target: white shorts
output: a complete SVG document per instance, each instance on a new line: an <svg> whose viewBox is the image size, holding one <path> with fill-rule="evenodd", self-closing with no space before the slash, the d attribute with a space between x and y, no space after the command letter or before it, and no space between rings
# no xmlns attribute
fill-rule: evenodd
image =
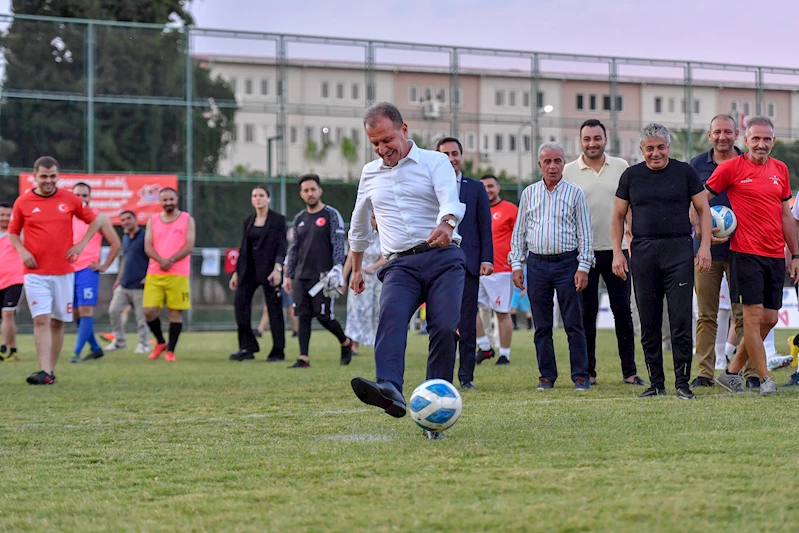
<svg viewBox="0 0 799 533"><path fill-rule="evenodd" d="M52 318L64 322L73 322L74 277L74 273L55 275L25 274L24 279L25 293L32 317L51 313Z"/></svg>
<svg viewBox="0 0 799 533"><path fill-rule="evenodd" d="M479 281L480 285L478 295L478 307L493 310L500 313L507 313L510 311L513 292L512 272L501 272L486 276L480 276Z"/></svg>

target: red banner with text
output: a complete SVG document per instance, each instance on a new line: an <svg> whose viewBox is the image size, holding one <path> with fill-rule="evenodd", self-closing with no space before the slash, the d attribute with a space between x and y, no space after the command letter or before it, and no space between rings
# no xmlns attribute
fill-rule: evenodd
<svg viewBox="0 0 799 533"><path fill-rule="evenodd" d="M63 189L70 190L79 182L83 182L91 186L91 207L95 208L109 216L113 224L118 225L120 213L128 210L136 213L139 224L144 225L152 214L160 212L159 194L160 190L167 187L178 190L178 179L176 175L78 174L68 174L64 173L59 175L57 186ZM19 175L19 189L20 195L36 187L33 173L24 173Z"/></svg>

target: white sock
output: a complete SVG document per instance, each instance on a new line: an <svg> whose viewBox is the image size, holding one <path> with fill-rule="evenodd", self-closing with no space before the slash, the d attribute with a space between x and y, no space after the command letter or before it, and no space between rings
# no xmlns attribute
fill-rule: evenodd
<svg viewBox="0 0 799 533"><path fill-rule="evenodd" d="M504 357L508 359L509 360L511 351L510 347L506 348L502 347L500 347L499 353L500 357Z"/></svg>
<svg viewBox="0 0 799 533"><path fill-rule="evenodd" d="M736 345L730 343L726 343L725 351L725 355L728 359L732 359L732 357L736 351L737 347Z"/></svg>
<svg viewBox="0 0 799 533"><path fill-rule="evenodd" d="M476 341L479 348L484 351L488 351L491 349L491 345L489 340L487 336L485 334L484 336L477 338Z"/></svg>

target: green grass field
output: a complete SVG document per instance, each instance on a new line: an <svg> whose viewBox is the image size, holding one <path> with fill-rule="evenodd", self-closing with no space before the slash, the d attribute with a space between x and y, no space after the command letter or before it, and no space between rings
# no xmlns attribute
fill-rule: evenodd
<svg viewBox="0 0 799 533"><path fill-rule="evenodd" d="M555 340L562 377L553 391L536 391L537 374L531 331L517 332L510 367L496 367L491 360L476 369L477 390L465 393L463 416L442 441L426 441L409 417L397 420L359 402L349 388L350 377L375 375L371 350L365 348L349 367L339 367L336 342L325 332L314 331L311 369L290 371L285 364L227 361L236 337L233 333L188 333L181 336L177 363L152 362L128 352L111 354L95 362L70 366L66 352L57 368L58 384L50 387L28 387L23 378L36 369L30 336L21 337L23 362L0 365L1 414L0 531L504 531L591 532L798 531L797 391L782 388L776 397L733 396L720 390L697 390L698 401L686 402L673 397L637 400L641 388L622 385L612 332L600 331L599 386L584 394L571 389L565 338L559 330ZM427 338L411 334L406 375L406 395L423 379ZM297 356L296 339L289 339L289 360ZM777 371L777 382L784 383L793 369ZM782 351L788 332L778 332L777 342ZM667 373L669 392L673 394L673 374ZM646 375L639 355L639 372Z"/></svg>

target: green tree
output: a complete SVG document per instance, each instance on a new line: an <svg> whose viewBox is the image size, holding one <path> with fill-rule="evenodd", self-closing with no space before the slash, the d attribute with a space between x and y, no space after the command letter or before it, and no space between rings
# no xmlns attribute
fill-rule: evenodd
<svg viewBox="0 0 799 533"><path fill-rule="evenodd" d="M777 140L774 145L771 156L784 162L788 168L790 173L791 189L796 190L799 186L799 141L785 142Z"/></svg>
<svg viewBox="0 0 799 533"><path fill-rule="evenodd" d="M12 11L16 14L30 14L60 17L151 23L169 25L169 29L153 30L100 26L94 26L95 60L94 94L100 96L166 97L181 98L185 93L185 37L180 28L194 23L186 8L187 0L130 0L123 2L100 0L12 0ZM97 171L181 172L184 168L186 144L185 134L185 110L184 106L111 104L98 102L95 106L95 167ZM7 62L3 80L4 90L86 94L88 83L86 71L89 36L86 24L78 24L15 20L0 38L0 47ZM54 155L65 169L84 169L86 165L86 103L7 98L0 111L0 136L7 141L2 147L5 162L15 167L29 167L40 154ZM194 149L192 155L194 170L202 172L214 172L229 140L234 123L235 108L215 105L224 101L233 102L235 98L229 86L219 78L213 78L207 65L195 61L193 68L194 97L208 102L208 106L194 108L193 125Z"/></svg>
<svg viewBox="0 0 799 533"><path fill-rule="evenodd" d="M426 144L423 139L421 135L415 133L411 135L411 140L413 140L417 147L421 148L422 149L426 149Z"/></svg>
<svg viewBox="0 0 799 533"><path fill-rule="evenodd" d="M690 138L688 129L675 129L670 131L671 143L670 157L676 159L686 161L700 153L708 151L711 147L710 141L704 131L696 130L692 130ZM693 153L691 155L688 148L689 140L692 140Z"/></svg>
<svg viewBox="0 0 799 533"><path fill-rule="evenodd" d="M347 176L348 180L352 180L352 166L358 162L358 143L347 137L344 137L341 142L340 145L341 156L347 167Z"/></svg>
<svg viewBox="0 0 799 533"><path fill-rule="evenodd" d="M330 145L330 142L324 142L320 147L316 142L311 139L308 139L304 151L304 158L309 165L310 171L313 171L314 164L323 162L327 157Z"/></svg>

